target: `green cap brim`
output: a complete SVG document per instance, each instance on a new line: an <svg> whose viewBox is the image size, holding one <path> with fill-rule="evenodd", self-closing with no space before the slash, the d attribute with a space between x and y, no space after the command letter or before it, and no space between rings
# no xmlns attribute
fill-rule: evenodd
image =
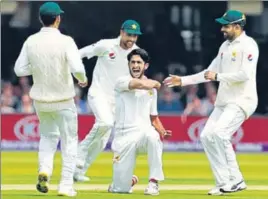
<svg viewBox="0 0 268 199"><path fill-rule="evenodd" d="M123 29L126 33L131 34L138 35L142 35L142 33L140 31L127 29Z"/></svg>
<svg viewBox="0 0 268 199"><path fill-rule="evenodd" d="M222 18L219 18L215 19L215 21L223 25L227 25L231 23L230 22Z"/></svg>
<svg viewBox="0 0 268 199"><path fill-rule="evenodd" d="M62 10L60 10L60 14L63 14L65 12Z"/></svg>

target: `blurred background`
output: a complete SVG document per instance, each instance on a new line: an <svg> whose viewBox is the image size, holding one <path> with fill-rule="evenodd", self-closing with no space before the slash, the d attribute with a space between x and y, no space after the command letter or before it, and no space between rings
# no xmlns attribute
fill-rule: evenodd
<svg viewBox="0 0 268 199"><path fill-rule="evenodd" d="M267 61L268 47L268 2L257 1L244 1L186 2L137 2L82 2L70 1L58 2L65 12L60 29L62 33L72 36L76 42L79 48L89 45L103 38L114 38L118 36L121 24L127 19L137 20L141 25L143 34L138 40L138 45L148 51L151 57L151 64L147 72L148 77L161 81L169 74L186 75L198 72L206 68L216 55L219 47L224 40L220 30L220 25L215 23L215 18L222 16L228 9L238 9L245 13L247 17L246 33L256 40L259 46L260 52L257 75L257 82L259 103L255 116L268 116L268 94L267 90L268 80L268 65ZM23 43L28 36L40 30L41 26L38 19L38 8L44 2L29 2L25 1L15 2L3 1L1 5L1 103L1 114L7 114L22 113L27 114L35 112L28 94L33 80L29 77L17 78L13 71L14 64L20 52ZM209 115L213 108L218 85L213 83L207 83L194 86L188 86L181 89L162 88L159 93L158 106L160 114L164 116L173 115L180 115L187 109L188 115L204 117ZM87 104L87 92L88 88L82 89L77 86L75 99L79 113L84 115L93 114ZM83 60L90 83L96 58L88 60Z"/></svg>
<svg viewBox="0 0 268 199"><path fill-rule="evenodd" d="M127 19L135 19L140 23L144 34L138 39L138 45L148 51L151 57L151 65L146 75L160 81L170 73L181 75L196 73L207 67L216 54L223 40L219 25L214 22L215 18L221 16L228 9L239 9L247 13L247 24L246 28L247 34L255 38L259 44L260 52L257 77L259 101L259 105L255 114L268 115L268 93L266 89L268 82L268 66L266 57L268 52L268 26L264 24L268 17L268 2L255 1L246 2L149 2L78 2L68 1L59 3L65 12L60 29L64 33L74 38L79 48L89 45L103 38L113 38L118 36L121 24ZM32 81L29 77L16 78L13 70L14 64L24 41L29 35L39 31L41 25L38 20L38 9L42 2L1 2L1 9L1 42L1 58L2 81L1 100L1 113L11 113L15 112L32 113L34 110L28 94ZM217 85L211 83L188 87L181 90L177 89L163 88L159 94L159 111L164 113L179 114L188 106L192 115L208 115L212 109ZM88 88L81 90L78 86L76 100L79 113L84 114L92 113L85 100ZM92 72L96 59L84 60L89 80L92 76Z"/></svg>

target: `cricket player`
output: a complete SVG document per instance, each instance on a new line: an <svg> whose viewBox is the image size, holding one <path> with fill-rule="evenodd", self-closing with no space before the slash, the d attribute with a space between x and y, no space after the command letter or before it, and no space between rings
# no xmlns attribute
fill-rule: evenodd
<svg viewBox="0 0 268 199"><path fill-rule="evenodd" d="M209 81L219 81L219 87L215 103L215 107L206 124L201 134L201 141L210 164L216 182L216 186L207 194L212 195L221 195L224 193L234 192L243 190L247 188L237 162L235 153L232 146L231 139L232 135L237 131L244 121L252 115L256 109L258 100L256 88L256 71L259 54L258 46L254 39L246 35L244 28L246 21L245 15L239 11L235 10L229 10L222 17L215 20L222 25L221 30L226 40L221 46L217 55L210 65L207 70L201 72L193 75L181 77L172 75L163 81L168 86L186 86L192 84L196 84Z"/></svg>
<svg viewBox="0 0 268 199"><path fill-rule="evenodd" d="M74 177L75 181L89 181L88 177L84 176L90 165L95 159L100 152L104 149L107 143L114 125L114 110L115 106L114 95L114 88L115 82L118 77L128 75L129 71L127 61L127 55L134 49L139 47L135 44L139 35L141 35L140 27L139 23L133 20L127 20L121 25L120 37L113 39L103 39L94 44L85 47L80 50L81 58L87 57L89 59L95 56L98 57L96 65L93 72L93 78L92 83L88 92L88 102L95 116L95 123L89 133L79 145L77 163L77 168Z"/></svg>
<svg viewBox="0 0 268 199"><path fill-rule="evenodd" d="M67 196L75 196L76 192L73 188L73 177L75 169L75 161L77 153L78 142L77 127L77 112L74 101L75 92L73 80L71 72L82 87L87 86L87 80L84 67L77 47L74 41L71 37L61 34L58 28L60 24L62 11L58 4L53 2L47 2L42 5L39 10L40 20L44 27L38 32L28 37L23 46L19 56L15 64L14 70L17 76L25 76L32 75L33 79L33 85L30 91L30 96L33 100L36 111L40 124L40 137L38 158L39 162L39 169L38 182L36 186L38 192L47 193L49 188L48 185L53 169L53 161L59 140L61 139L62 162L62 166L61 180L58 189L58 195Z"/></svg>
<svg viewBox="0 0 268 199"><path fill-rule="evenodd" d="M142 49L134 49L128 56L128 62L130 75L125 76L118 78L115 85L116 97L115 124L115 134L111 149L114 151L113 176L113 181L108 190L109 192L120 193L132 193L132 187L137 181L137 177L133 176L133 171L135 166L136 156L138 153L147 152L148 156L149 170L149 182L148 186L145 190L146 195L159 195L158 182L164 180L164 176L162 168L162 146L161 137L166 138L171 135L171 131L165 130L157 115L157 90L161 87L160 83L154 80L148 79L144 76L144 71L149 67L149 57L147 52Z"/></svg>

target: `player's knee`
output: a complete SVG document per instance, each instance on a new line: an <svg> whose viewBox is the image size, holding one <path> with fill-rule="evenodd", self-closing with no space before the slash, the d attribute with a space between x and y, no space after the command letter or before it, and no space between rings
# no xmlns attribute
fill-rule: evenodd
<svg viewBox="0 0 268 199"><path fill-rule="evenodd" d="M211 140L211 133L207 131L202 131L201 136L200 134L200 139L201 143L205 143Z"/></svg>
<svg viewBox="0 0 268 199"><path fill-rule="evenodd" d="M215 128L214 133L213 135L215 139L220 140L226 140L227 141L231 139L231 138L226 131L224 131L220 129L216 129Z"/></svg>

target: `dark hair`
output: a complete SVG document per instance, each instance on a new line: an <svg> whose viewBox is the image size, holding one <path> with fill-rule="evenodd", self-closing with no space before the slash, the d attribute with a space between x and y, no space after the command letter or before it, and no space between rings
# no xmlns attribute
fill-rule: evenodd
<svg viewBox="0 0 268 199"><path fill-rule="evenodd" d="M147 52L148 51L146 51L143 49L135 49L133 50L129 53L127 57L128 61L130 61L132 57L132 56L137 55L139 55L145 63L149 63L150 58Z"/></svg>
<svg viewBox="0 0 268 199"><path fill-rule="evenodd" d="M53 25L57 17L58 16L53 15L55 16L51 15L53 16L49 15L40 15L40 19L44 25L44 26L48 26Z"/></svg>

